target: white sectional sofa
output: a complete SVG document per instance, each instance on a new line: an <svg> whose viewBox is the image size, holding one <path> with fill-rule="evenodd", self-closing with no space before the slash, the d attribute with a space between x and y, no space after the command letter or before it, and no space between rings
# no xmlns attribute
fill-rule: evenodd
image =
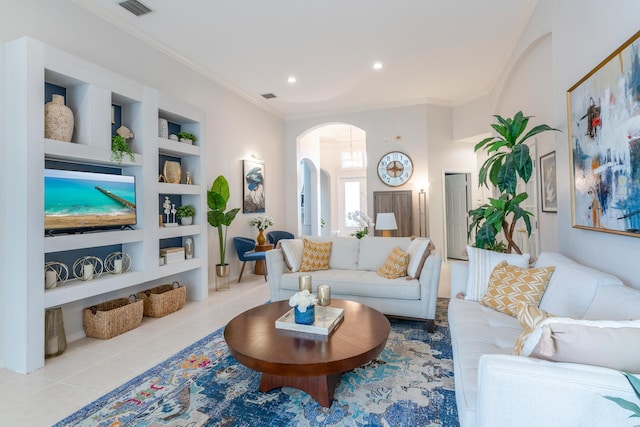
<svg viewBox="0 0 640 427"><path fill-rule="evenodd" d="M495 427L508 426L557 427L608 426L633 426L640 423L629 418L631 413L602 396L613 396L639 403L628 382L618 370L578 363L554 362L531 357L512 355L515 341L523 330L518 319L485 306L476 301L456 298L459 293L466 293L469 275L469 265L465 263L451 263L451 298L448 312L454 359L455 391L460 423L462 427L480 426ZM581 265L564 256L553 253L541 253L534 267L556 266L538 307L556 316L578 319L612 320L623 321L640 318L640 291L623 285L616 277ZM599 348L598 342L586 343L595 352L619 352L612 348ZM630 348L637 347L640 339L629 341Z"/></svg>
<svg viewBox="0 0 640 427"><path fill-rule="evenodd" d="M418 279L407 280L407 276L389 280L375 273L384 262L388 254L396 247L406 250L412 239L408 237L367 237L360 239L348 237L334 237L328 238L308 237L309 240L319 242L332 242L329 269L309 272L291 271L286 263L281 249L270 250L266 254L267 271L271 300L275 301L289 299L298 289L298 276L307 274L312 276L312 282L314 293L319 285L326 284L331 286L332 298L357 301L388 315L421 319L427 321L429 330L433 330L441 264L441 257L434 251L426 258Z"/></svg>

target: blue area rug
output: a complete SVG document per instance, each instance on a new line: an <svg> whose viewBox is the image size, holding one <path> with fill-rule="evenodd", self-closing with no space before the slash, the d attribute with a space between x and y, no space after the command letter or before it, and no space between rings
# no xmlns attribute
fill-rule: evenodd
<svg viewBox="0 0 640 427"><path fill-rule="evenodd" d="M432 335L426 332L424 323L404 320L391 320L392 329L386 347L377 359L359 368L342 375L330 408L324 408L302 391L287 387L264 393L259 392L260 374L239 364L229 353L220 329L61 421L55 426L261 426L458 426L454 389L451 345L446 315L447 299L439 299L435 331Z"/></svg>

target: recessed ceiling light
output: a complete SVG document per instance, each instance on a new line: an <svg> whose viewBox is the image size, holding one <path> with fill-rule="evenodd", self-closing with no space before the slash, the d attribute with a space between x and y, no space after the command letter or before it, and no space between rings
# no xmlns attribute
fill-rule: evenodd
<svg viewBox="0 0 640 427"><path fill-rule="evenodd" d="M295 83L297 80L295 76L290 76L287 81L290 83Z"/></svg>
<svg viewBox="0 0 640 427"><path fill-rule="evenodd" d="M378 70L382 69L383 65L381 62L376 62L373 64L373 68L376 70Z"/></svg>

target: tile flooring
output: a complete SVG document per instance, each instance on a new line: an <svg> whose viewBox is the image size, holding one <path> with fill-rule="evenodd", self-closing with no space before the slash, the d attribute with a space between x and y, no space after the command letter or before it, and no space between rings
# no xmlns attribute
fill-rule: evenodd
<svg viewBox="0 0 640 427"><path fill-rule="evenodd" d="M44 368L26 375L0 369L0 427L32 427L49 426L60 420L203 337L223 326L238 313L265 302L269 299L269 289L262 276L245 275L241 283L232 283L229 291L221 292L211 291L208 299L198 302L188 302L183 309L163 318L154 319L145 317L139 328L108 340L85 338L69 343L64 354L46 361ZM449 297L449 271L447 263L443 263L438 296Z"/></svg>
<svg viewBox="0 0 640 427"><path fill-rule="evenodd" d="M230 291L220 292L211 289L208 299L198 302L187 302L182 310L162 318L154 319L144 317L141 327L109 340L101 340L86 338L69 343L65 352L60 356L46 360L44 368L26 375L0 369L0 427L31 427L50 426L125 382L157 364L189 345L223 326L238 313L269 300L269 290L263 276L245 274L241 283L232 283Z"/></svg>

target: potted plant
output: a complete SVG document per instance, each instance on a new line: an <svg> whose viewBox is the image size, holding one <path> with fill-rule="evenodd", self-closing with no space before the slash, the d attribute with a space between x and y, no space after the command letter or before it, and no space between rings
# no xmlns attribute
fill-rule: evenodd
<svg viewBox="0 0 640 427"><path fill-rule="evenodd" d="M220 277L225 277L229 275L229 266L225 261L227 237L227 231L228 227L235 218L241 208L235 208L225 212L230 195L229 186L228 182L224 176L220 175L214 181L212 185L211 190L207 192L207 201L209 210L207 214L208 223L212 226L218 229L220 261L216 266L216 274Z"/></svg>
<svg viewBox="0 0 640 427"><path fill-rule="evenodd" d="M184 205L177 208L176 213L177 218L181 220L182 225L191 225L193 221L193 217L195 214L195 208L190 205Z"/></svg>
<svg viewBox="0 0 640 427"><path fill-rule="evenodd" d="M135 157L132 151L127 143L125 137L118 135L116 135L111 137L111 160L122 164L123 157L126 153L128 155L131 162L135 162Z"/></svg>
<svg viewBox="0 0 640 427"><path fill-rule="evenodd" d="M531 157L529 147L525 142L529 138L546 131L559 131L544 124L535 127L522 136L527 126L530 116L526 116L520 111L512 118L505 119L498 115L494 116L498 122L490 125L498 135L484 139L475 146L475 152L482 150L489 156L480 169L479 174L479 184L489 188L487 180L501 192L498 198L489 198L489 203L469 211L472 221L468 229L468 238L475 231L475 246L479 248L521 254L521 250L515 242L513 236L517 222L522 219L530 237L531 231L531 212L525 210L519 205L528 198L527 192L517 193L517 182L520 177L526 184L532 176L533 162ZM497 241L497 235L502 231L506 243Z"/></svg>
<svg viewBox="0 0 640 427"><path fill-rule="evenodd" d="M187 132L182 131L177 134L178 139L179 137L180 142L191 144L197 142L197 138L194 134Z"/></svg>
<svg viewBox="0 0 640 427"><path fill-rule="evenodd" d="M308 290L306 289L298 292L291 296L289 300L289 305L294 308L294 317L295 323L304 324L313 324L315 320L315 306L318 302L317 298Z"/></svg>

